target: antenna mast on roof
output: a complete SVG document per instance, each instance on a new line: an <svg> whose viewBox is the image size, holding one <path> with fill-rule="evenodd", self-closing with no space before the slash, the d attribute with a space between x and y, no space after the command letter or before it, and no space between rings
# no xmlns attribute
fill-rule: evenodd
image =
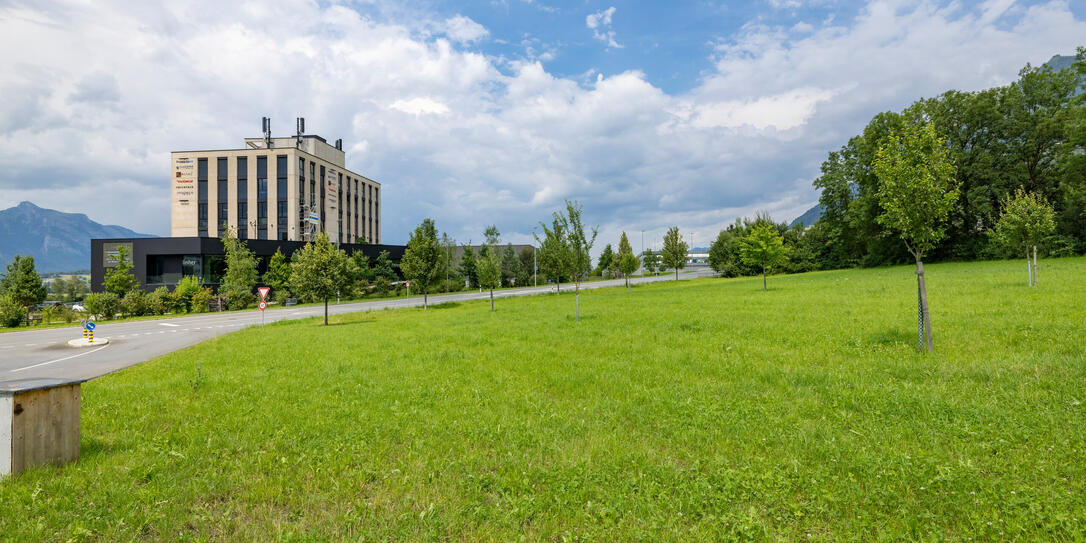
<svg viewBox="0 0 1086 543"><path fill-rule="evenodd" d="M298 117L296 120L297 142L297 147L301 148L303 143L303 139L302 137L305 131L305 119L302 117Z"/></svg>
<svg viewBox="0 0 1086 543"><path fill-rule="evenodd" d="M271 138L270 117L262 117L262 129L264 134L265 144L265 148L271 148L272 146Z"/></svg>

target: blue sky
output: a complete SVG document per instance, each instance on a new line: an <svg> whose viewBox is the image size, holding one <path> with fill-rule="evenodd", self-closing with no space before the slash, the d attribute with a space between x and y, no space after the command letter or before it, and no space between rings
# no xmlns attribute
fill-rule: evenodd
<svg viewBox="0 0 1086 543"><path fill-rule="evenodd" d="M812 185L823 159L861 130L871 116L950 89L977 90L1011 82L1025 63L1039 64L1086 44L1086 2L1062 0L908 1L769 0L754 2L559 2L512 0L461 2L264 0L155 3L0 0L0 48L21 53L0 58L0 208L23 200L155 234L169 234L169 151L240 147L243 138L259 135L259 117L271 116L275 135L288 134L296 116L305 116L309 132L344 141L349 168L383 183L383 240L398 244L426 216L460 241L478 240L487 224L496 224L509 242L527 242L535 225L570 198L584 203L587 221L601 226L599 246L643 229L650 247L674 224L701 246L735 218L765 211L783 222L799 215L818 200Z"/></svg>

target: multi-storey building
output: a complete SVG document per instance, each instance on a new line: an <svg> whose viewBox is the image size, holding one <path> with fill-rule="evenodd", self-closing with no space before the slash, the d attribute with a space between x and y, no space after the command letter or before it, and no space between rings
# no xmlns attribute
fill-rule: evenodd
<svg viewBox="0 0 1086 543"><path fill-rule="evenodd" d="M353 243L359 240L372 244L381 244L380 205L380 184L346 168L340 139L333 146L317 135L300 135L293 137L246 138L242 149L181 151L171 153L171 232L173 237L221 237L229 227L242 239L297 241L310 241L317 232L326 232L334 243Z"/></svg>

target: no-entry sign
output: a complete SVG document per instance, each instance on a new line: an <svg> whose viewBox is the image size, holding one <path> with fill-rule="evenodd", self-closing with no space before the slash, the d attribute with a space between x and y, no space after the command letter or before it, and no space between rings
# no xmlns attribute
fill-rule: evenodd
<svg viewBox="0 0 1086 543"><path fill-rule="evenodd" d="M268 295L270 291L270 287L258 287L258 292L261 299L262 300L266 300ZM263 307L260 308L263 309Z"/></svg>

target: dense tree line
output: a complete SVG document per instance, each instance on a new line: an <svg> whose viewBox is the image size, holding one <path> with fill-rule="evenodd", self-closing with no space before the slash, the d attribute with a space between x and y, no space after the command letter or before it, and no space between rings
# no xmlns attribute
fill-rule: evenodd
<svg viewBox="0 0 1086 543"><path fill-rule="evenodd" d="M839 150L830 153L815 184L821 191L822 217L802 236L812 236L808 243L818 268L832 268L900 263L910 260L908 250L887 226L876 220L882 211L877 202L881 181L875 170L877 152L893 134L910 125L931 124L945 144L960 195L948 214L946 237L930 254L930 258L965 260L1008 256L1006 245L992 241L991 232L1002 213L1004 203L1019 189L1049 203L1055 211L1055 229L1043 242L1042 250L1055 256L1086 252L1086 106L1080 89L1086 79L1086 51L1080 48L1075 67L1062 71L1026 66L1011 85L975 92L950 91L934 98L919 100L901 112L878 113L861 132Z"/></svg>

